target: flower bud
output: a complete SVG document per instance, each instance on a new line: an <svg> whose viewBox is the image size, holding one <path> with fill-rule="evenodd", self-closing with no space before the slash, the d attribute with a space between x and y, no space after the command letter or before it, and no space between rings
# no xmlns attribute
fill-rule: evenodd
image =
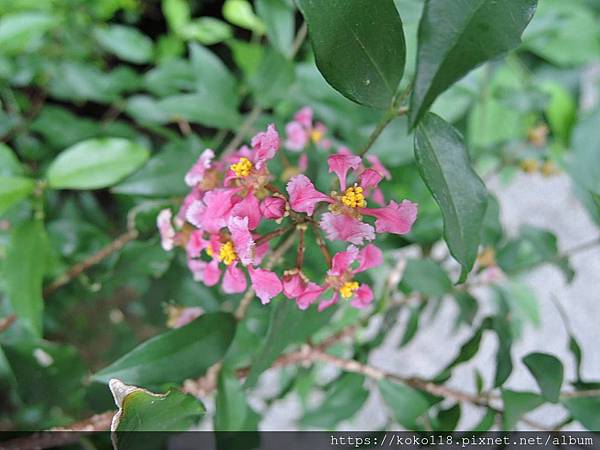
<svg viewBox="0 0 600 450"><path fill-rule="evenodd" d="M260 206L261 213L266 219L277 220L281 218L285 215L286 203L284 199L277 197L266 197L262 202Z"/></svg>

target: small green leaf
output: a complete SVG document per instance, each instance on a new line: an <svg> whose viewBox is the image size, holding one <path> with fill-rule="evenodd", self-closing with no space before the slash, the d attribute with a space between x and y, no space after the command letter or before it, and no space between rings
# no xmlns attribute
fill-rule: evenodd
<svg viewBox="0 0 600 450"><path fill-rule="evenodd" d="M57 23L56 18L45 13L32 11L10 14L3 14L0 20L0 46L3 52L21 52L30 48L40 41L43 35Z"/></svg>
<svg viewBox="0 0 600 450"><path fill-rule="evenodd" d="M534 14L537 0L508 0L501 2L494 0L476 0L465 3L442 0L426 0L424 9L419 26L416 76L410 106L410 119L413 127L417 124L437 97L454 83L480 64L510 50L519 44L521 35Z"/></svg>
<svg viewBox="0 0 600 450"><path fill-rule="evenodd" d="M259 17L256 16L252 8L251 3L247 0L226 0L223 6L222 13L224 18L231 23L259 34L263 34L265 30L264 24L262 22Z"/></svg>
<svg viewBox="0 0 600 450"><path fill-rule="evenodd" d="M549 401L554 403L558 402L563 379L564 368L560 360L551 355L542 353L531 353L523 358L523 362L527 367L535 379L544 398Z"/></svg>
<svg viewBox="0 0 600 450"><path fill-rule="evenodd" d="M479 432L486 432L490 430L494 426L496 417L497 414L495 410L488 408L485 414L480 421L474 428L472 431Z"/></svg>
<svg viewBox="0 0 600 450"><path fill-rule="evenodd" d="M501 393L504 407L503 422L503 430L508 431L513 430L515 426L523 415L532 410L538 407L544 403L544 399L540 395L529 392L518 392L506 389L502 389Z"/></svg>
<svg viewBox="0 0 600 450"><path fill-rule="evenodd" d="M38 338L42 337L42 326L43 306L42 285L49 249L44 224L37 219L16 227L12 234L5 262L3 266L3 275L7 293L13 310L19 319L33 336Z"/></svg>
<svg viewBox="0 0 600 450"><path fill-rule="evenodd" d="M217 92L204 92L201 94L183 94L167 97L158 102L159 109L169 116L172 121L176 121L182 119L212 127L227 129L233 129L237 127L241 121L239 114L237 110L223 103Z"/></svg>
<svg viewBox="0 0 600 450"><path fill-rule="evenodd" d="M600 397L583 397L579 398L576 397L563 400L563 403L566 407L573 418L579 422L590 431L595 431L600 430L600 416L597 411L600 411Z"/></svg>
<svg viewBox="0 0 600 450"><path fill-rule="evenodd" d="M257 12L265 24L266 28L266 33L272 46L284 55L289 55L292 45L294 34L294 9L290 6L286 0L258 0L256 3Z"/></svg>
<svg viewBox="0 0 600 450"><path fill-rule="evenodd" d="M597 143L600 136L600 130L598 126L600 118L600 106L594 112L584 115L578 122L573 132L572 145L573 150L567 162L567 168L570 174L574 179L588 190L597 195L600 195L600 164L598 164L598 148Z"/></svg>
<svg viewBox="0 0 600 450"><path fill-rule="evenodd" d="M0 142L0 176L2 177L19 176L23 174L23 169L18 159L12 149L6 145Z"/></svg>
<svg viewBox="0 0 600 450"><path fill-rule="evenodd" d="M495 316L493 326L498 338L498 346L496 354L496 368L493 387L501 387L508 378L512 372L513 368L512 357L511 353L513 340L511 325L508 317Z"/></svg>
<svg viewBox="0 0 600 450"><path fill-rule="evenodd" d="M483 182L471 167L468 153L461 136L453 127L434 114L428 113L417 129L415 137L415 157L421 175L439 206L444 219L444 236L452 255L463 267L459 282L463 282L474 264L479 246L487 202L487 191Z"/></svg>
<svg viewBox="0 0 600 450"><path fill-rule="evenodd" d="M452 291L452 284L443 268L437 263L430 259L410 259L407 264L402 281L402 286L406 286L411 291L416 291L424 295L439 298Z"/></svg>
<svg viewBox="0 0 600 450"><path fill-rule="evenodd" d="M107 26L98 27L93 30L93 36L102 48L108 52L112 53L124 61L140 64L150 62L153 56L154 48L152 40L135 28L121 25L109 25Z"/></svg>
<svg viewBox="0 0 600 450"><path fill-rule="evenodd" d="M189 4L187 0L162 0L162 11L170 28L175 34L182 35L185 28L191 19L191 13Z"/></svg>
<svg viewBox="0 0 600 450"><path fill-rule="evenodd" d="M260 105L267 107L273 105L278 101L285 98L289 95L290 88L294 81L295 76L294 69L292 62L276 51L272 50L266 52L261 61L257 71L251 78L249 82L254 94L255 101Z"/></svg>
<svg viewBox="0 0 600 450"><path fill-rule="evenodd" d="M35 184L34 180L28 178L20 177L0 176L0 215L2 214L15 204L22 200L33 192L35 188Z"/></svg>
<svg viewBox="0 0 600 450"><path fill-rule="evenodd" d="M235 321L230 314L222 313L210 313L202 316L183 327L163 333L143 343L108 367L95 374L93 378L98 381L107 382L112 378L118 378L125 382L143 386L157 385L165 383L177 383L189 378L200 376L211 366L223 358L233 338L235 329Z"/></svg>
<svg viewBox="0 0 600 450"><path fill-rule="evenodd" d="M140 167L147 159L149 155L148 150L138 144L124 138L103 138L83 141L61 152L51 164L47 171L47 177L50 187L58 189L99 189L113 185Z"/></svg>
<svg viewBox="0 0 600 450"><path fill-rule="evenodd" d="M246 396L243 388L234 373L225 369L221 369L218 380L216 402L216 410L214 418L214 429L217 431L250 431L245 427L249 424L253 412L247 404Z"/></svg>
<svg viewBox="0 0 600 450"><path fill-rule="evenodd" d="M183 29L183 34L185 38L195 40L204 45L213 45L229 39L233 36L232 28L226 23L212 17L203 17L189 22Z"/></svg>
<svg viewBox="0 0 600 450"><path fill-rule="evenodd" d="M419 328L420 318L423 307L415 306L411 308L409 316L406 324L404 333L399 343L398 347L401 348L410 343L415 336Z"/></svg>
<svg viewBox="0 0 600 450"><path fill-rule="evenodd" d="M402 22L392 0L379 0L375 3L370 0L298 0L298 5L308 24L310 38L315 55L317 66L329 84L349 99L361 104L383 109L389 108L403 74L406 56L406 50Z"/></svg>
<svg viewBox="0 0 600 450"><path fill-rule="evenodd" d="M460 419L461 413L461 408L459 403L457 403L449 408L440 410L435 419L434 424L435 422L434 430L437 431L447 432L454 431Z"/></svg>
<svg viewBox="0 0 600 450"><path fill-rule="evenodd" d="M384 401L392 411L395 419L398 423L407 429L412 430L418 430L423 428L419 424L419 419L429 410L429 404L425 397L417 391L403 384L393 383L384 379L379 382L379 388Z"/></svg>
<svg viewBox="0 0 600 450"><path fill-rule="evenodd" d="M113 431L120 432L143 431L186 431L199 422L200 418L204 415L206 410L200 401L194 397L175 390L170 390L165 394L158 394L137 387L123 384L120 380L112 379L109 385L119 409L113 423ZM127 435L117 435L120 448L128 448L120 438Z"/></svg>
<svg viewBox="0 0 600 450"><path fill-rule="evenodd" d="M290 345L304 342L317 331L330 321L335 308L320 312L314 306L305 311L300 310L295 303L286 299L279 299L272 309L267 335L253 363L245 385L248 389L256 384L261 373L270 367L273 361Z"/></svg>
<svg viewBox="0 0 600 450"><path fill-rule="evenodd" d="M369 392L364 386L364 377L353 373L345 373L339 379L335 380L327 390L325 400L319 405L307 411L300 420L300 424L305 427L313 427L319 429L334 429L339 422L349 419L357 413L369 396Z"/></svg>

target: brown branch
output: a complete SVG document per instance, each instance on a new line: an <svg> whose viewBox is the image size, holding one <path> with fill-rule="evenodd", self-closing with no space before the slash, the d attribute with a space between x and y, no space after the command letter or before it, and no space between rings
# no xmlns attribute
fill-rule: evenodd
<svg viewBox="0 0 600 450"><path fill-rule="evenodd" d="M77 277L90 268L98 264L106 258L120 250L129 242L136 239L140 233L135 229L131 229L120 236L83 261L74 265L66 272L57 278L47 286L45 288L43 292L44 297L48 296Z"/></svg>

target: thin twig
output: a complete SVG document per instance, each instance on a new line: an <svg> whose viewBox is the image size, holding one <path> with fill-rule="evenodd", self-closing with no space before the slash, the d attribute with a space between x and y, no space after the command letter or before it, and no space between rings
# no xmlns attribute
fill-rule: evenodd
<svg viewBox="0 0 600 450"><path fill-rule="evenodd" d="M404 107L399 108L401 109L395 110L391 108L385 113L380 121L369 137L367 143L363 147L358 153L359 156L364 156L373 145L376 141L383 131L392 120L397 117L405 114L408 112L408 108Z"/></svg>
<svg viewBox="0 0 600 450"><path fill-rule="evenodd" d="M15 322L17 318L15 314L12 314L0 319L0 333L1 333L8 329Z"/></svg>

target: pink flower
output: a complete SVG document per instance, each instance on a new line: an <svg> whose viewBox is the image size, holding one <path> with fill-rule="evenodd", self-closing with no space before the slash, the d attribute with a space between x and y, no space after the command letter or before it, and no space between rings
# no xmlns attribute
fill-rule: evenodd
<svg viewBox="0 0 600 450"><path fill-rule="evenodd" d="M373 169L375 170L383 177L387 180L391 180L391 174L388 169L384 166L376 155L367 155L366 158L372 166Z"/></svg>
<svg viewBox="0 0 600 450"><path fill-rule="evenodd" d="M304 149L308 143L309 137L305 129L300 123L296 122L291 122L286 125L285 129L287 138L285 142L285 146L288 150L295 151L300 151Z"/></svg>
<svg viewBox="0 0 600 450"><path fill-rule="evenodd" d="M192 202L186 214L186 220L196 227L209 233L217 233L221 228L225 227L230 216L233 208L237 199L233 198L237 191L234 189L220 188L206 192L202 199Z"/></svg>
<svg viewBox="0 0 600 450"><path fill-rule="evenodd" d="M172 219L173 215L170 209L164 209L158 214L157 219L157 225L161 238L161 243L162 247L165 251L169 251L173 249L176 235L176 232L172 224Z"/></svg>
<svg viewBox="0 0 600 450"><path fill-rule="evenodd" d="M266 219L275 220L281 219L285 215L286 211L286 202L283 198L277 197L266 197L260 205L260 212Z"/></svg>
<svg viewBox="0 0 600 450"><path fill-rule="evenodd" d="M274 157L280 146L279 136L273 124L269 124L266 132L261 132L252 138L251 144L255 152L254 162L257 169L261 169L266 162Z"/></svg>
<svg viewBox="0 0 600 450"><path fill-rule="evenodd" d="M262 217L259 202L257 198L254 195L250 194L242 198L239 202L235 204L231 211L231 215L234 216L244 217L248 218L248 228L252 230L257 228L259 224Z"/></svg>
<svg viewBox="0 0 600 450"><path fill-rule="evenodd" d="M239 268L238 268L236 263L227 266L224 274L222 286L225 293L230 294L240 293L245 291L247 287L246 277L243 271Z"/></svg>
<svg viewBox="0 0 600 450"><path fill-rule="evenodd" d="M286 125L286 138L285 145L288 150L297 152L303 150L311 141L324 149L328 149L331 145L331 140L323 138L327 131L325 125L320 122L313 126L313 110L309 107L304 107L295 114L294 119Z"/></svg>
<svg viewBox="0 0 600 450"><path fill-rule="evenodd" d="M346 189L346 181L349 170L360 168L361 163L359 157L343 152L328 157L329 172L335 172L338 177L342 193L332 192L329 196L318 191L308 177L301 175L296 176L288 182L287 191L289 195L291 208L298 212L302 212L312 215L318 202L329 202L329 212L322 215L320 222L321 227L326 233L328 239L346 241L361 246L364 240L372 240L376 237L372 226L362 221L362 215L375 217L375 231L379 233L388 232L399 234L404 234L409 232L416 218L417 212L417 205L405 199L400 205L392 201L389 205L382 208L366 208L366 201L364 188L355 184ZM376 187L381 179L381 175L373 169L363 169L361 183L370 188Z"/></svg>
<svg viewBox="0 0 600 450"><path fill-rule="evenodd" d="M339 252L333 257L331 269L327 273L326 282L321 286L310 283L298 297L297 301L299 305L309 305L329 290L333 291L332 296L327 300L321 302L319 307L321 311L336 303L341 298L349 300L352 306L356 308L365 308L373 301L373 294L371 288L354 280L356 274L378 266L383 263L383 256L381 250L371 243L360 250L351 244L346 251ZM352 267L357 263L358 267Z"/></svg>
<svg viewBox="0 0 600 450"><path fill-rule="evenodd" d="M270 302L270 300L282 291L282 284L281 282L275 273L265 269L255 268L252 266L248 266L248 270L253 288L257 296L261 301L262 304L266 304Z"/></svg>
<svg viewBox="0 0 600 450"><path fill-rule="evenodd" d="M254 256L254 250L255 244L248 227L248 217L240 218L242 217L231 217L228 224L228 228L231 234L231 239L237 256L243 265L247 265L252 263Z"/></svg>
<svg viewBox="0 0 600 450"><path fill-rule="evenodd" d="M201 155L197 161L187 173L185 176L185 181L188 186L193 187L197 185L203 181L205 172L211 167L211 163L215 155L212 149L206 149Z"/></svg>
<svg viewBox="0 0 600 450"><path fill-rule="evenodd" d="M186 307L184 308L174 308L173 317L170 318L169 323L172 328L179 328L191 322L195 319L201 316L204 312L203 308L197 307Z"/></svg>

